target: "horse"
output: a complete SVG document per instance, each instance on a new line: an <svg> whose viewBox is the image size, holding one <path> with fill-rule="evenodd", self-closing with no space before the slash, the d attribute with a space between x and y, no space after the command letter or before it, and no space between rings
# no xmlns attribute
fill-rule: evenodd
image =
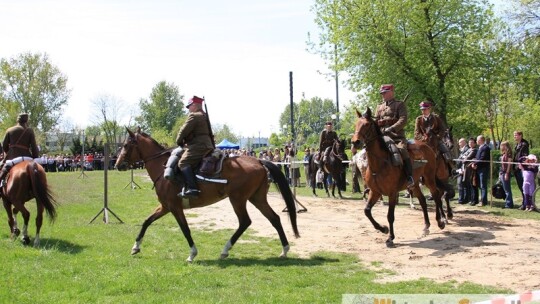
<svg viewBox="0 0 540 304"><path fill-rule="evenodd" d="M128 136L119 153L115 166L118 170L123 171L138 161L142 161L153 183L160 204L154 211L143 223L131 252L132 255L139 253L141 244L147 229L154 222L170 212L173 214L190 248L190 253L186 261L192 263L198 252L192 237L184 212L184 208L199 208L213 204L228 197L238 218L239 226L236 231L226 243L219 258L224 259L229 256L229 251L243 233L252 223L246 208L247 199L268 219L278 233L282 246L280 257L286 258L289 250L289 244L279 217L268 204L267 195L270 186L269 177L276 183L286 204L290 220L295 237L299 237L296 215L296 206L292 192L282 171L274 163L248 156L230 157L223 160L221 178L227 183L199 182L201 192L197 198L186 199L178 197L179 184L164 178L164 165L167 161L172 151L167 150L138 128L135 133L128 129Z"/></svg>
<svg viewBox="0 0 540 304"><path fill-rule="evenodd" d="M33 160L25 160L14 165L10 170L6 179L6 184L0 190L1 195L4 207L7 213L11 237L13 239L17 238L21 232L17 225L16 217L18 212L21 212L24 221L22 233L22 242L26 245L30 244L30 238L28 234L28 225L30 217L30 213L24 206L25 202L35 198L37 207L36 226L36 233L33 245L38 248L40 241L40 232L43 221L43 212L45 210L51 222L54 222L57 215L56 209L57 203L48 185L45 172L42 166Z"/></svg>
<svg viewBox="0 0 540 304"><path fill-rule="evenodd" d="M437 179L441 181L444 185L444 191L443 195L446 205L446 214L443 208L440 211L444 219L453 219L453 212L450 204L450 200L455 196L455 192L454 187L449 181L452 177L451 170L448 165L442 154L438 148L438 143L436 142L434 137L430 137L430 140L434 140L432 142L428 141L428 145L430 145L436 154L437 169L436 172ZM452 132L452 127L445 129L442 136L441 141L454 156L455 154L455 147ZM410 196L410 207L415 209L412 196Z"/></svg>
<svg viewBox="0 0 540 304"><path fill-rule="evenodd" d="M395 237L393 224L395 219L395 207L398 202L399 192L407 188L407 179L401 167L392 165L391 153L384 141L380 130L372 116L371 108L367 108L366 112L363 116L357 109L357 119L355 126L355 131L350 141L358 148L361 142L364 142L366 151L368 164L365 175L366 183L370 189L364 213L377 230L390 235L386 241L387 247L393 247ZM408 148L412 161L419 160L423 165L419 167L413 166L413 172L415 183L412 189L412 194L419 199L423 211L424 221L423 237L429 234L430 221L428 215L426 200L419 186L418 179L422 177L425 185L430 191L436 203L436 220L439 228L444 229L446 223L441 214L442 206L442 185L436 177L436 156L432 149L424 143L418 141L413 144L408 144ZM371 209L383 194L388 196L388 212L387 216L389 227L380 225L372 216Z"/></svg>
<svg viewBox="0 0 540 304"><path fill-rule="evenodd" d="M331 176L333 180L332 189L332 196L336 199L335 192L336 186L337 186L339 198L344 199L341 192L345 186L344 165L343 161L348 159L345 153L345 140L334 140L332 147L326 161L323 165L324 178L323 183L325 191L328 197L330 197L330 193L326 182L329 176ZM308 160L308 176L312 190L313 196L317 196L315 189L316 189L316 176L319 166L315 161L315 156L313 153Z"/></svg>

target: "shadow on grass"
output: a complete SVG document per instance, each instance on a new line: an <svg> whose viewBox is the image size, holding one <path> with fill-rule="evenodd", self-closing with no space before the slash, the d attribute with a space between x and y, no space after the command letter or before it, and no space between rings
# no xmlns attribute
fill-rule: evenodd
<svg viewBox="0 0 540 304"><path fill-rule="evenodd" d="M50 238L46 239L41 239L40 245L38 249L50 250L54 250L62 253L73 254L78 254L82 252L84 250L85 246L78 245L70 242L58 239Z"/></svg>
<svg viewBox="0 0 540 304"><path fill-rule="evenodd" d="M307 267L318 266L331 263L337 263L341 262L340 259L315 256L307 259L297 258L287 258L285 259L276 257L276 258L259 259L255 258L232 258L212 260L198 260L197 263L223 268L232 267L230 266L239 267L264 266L282 267L295 266Z"/></svg>

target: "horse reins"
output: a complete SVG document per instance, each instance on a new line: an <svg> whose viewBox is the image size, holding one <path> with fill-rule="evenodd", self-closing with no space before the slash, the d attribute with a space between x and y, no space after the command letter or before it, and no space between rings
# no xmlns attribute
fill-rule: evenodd
<svg viewBox="0 0 540 304"><path fill-rule="evenodd" d="M171 152L172 148L158 152L142 160L145 165L149 162L157 159L166 154ZM134 145L139 155L142 155L140 151L137 142L138 144L137 136L139 136L139 134L135 134L135 138L130 138L130 143ZM152 181L154 185L161 179L164 173L163 171L158 177L156 180L152 180ZM130 154L125 156L125 158L129 158L130 155L131 157L132 150L129 150Z"/></svg>

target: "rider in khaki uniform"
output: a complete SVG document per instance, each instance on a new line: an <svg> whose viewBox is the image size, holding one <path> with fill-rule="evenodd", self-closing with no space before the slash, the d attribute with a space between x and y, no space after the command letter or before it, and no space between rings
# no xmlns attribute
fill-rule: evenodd
<svg viewBox="0 0 540 304"><path fill-rule="evenodd" d="M214 149L214 146L211 138L208 120L206 115L202 109L202 103L204 99L195 96L189 100L186 108L190 111L186 121L178 133L176 140L177 145L185 147L184 151L178 164L184 178L186 189L179 194L179 196L188 197L197 197L200 191L197 187L193 168L197 166L205 155Z"/></svg>
<svg viewBox="0 0 540 304"><path fill-rule="evenodd" d="M431 146L433 150L441 152L447 164L452 168L455 166L453 166L452 157L448 149L441 140L446 129L446 126L442 119L437 115L431 112L432 105L429 101L424 101L419 104L422 114L416 118L415 127L415 134L414 139L424 142Z"/></svg>
<svg viewBox="0 0 540 304"><path fill-rule="evenodd" d="M9 169L3 166L6 160L11 160L15 158L23 156L35 158L38 158L38 148L36 142L34 131L28 127L28 114L24 113L20 113L17 119L17 124L7 130L2 144L4 155L4 159L2 164L3 168L0 172L0 180L2 182L9 170Z"/></svg>
<svg viewBox="0 0 540 304"><path fill-rule="evenodd" d="M407 148L407 142L404 129L407 122L407 110L405 104L401 101L396 100L394 97L394 86L391 84L385 84L380 87L380 92L383 101L378 105L375 116L379 127L384 135L389 137L393 140L400 152L403 158L403 167L408 183L408 187L414 186L414 180L412 174L412 165Z"/></svg>
<svg viewBox="0 0 540 304"><path fill-rule="evenodd" d="M325 129L320 133L319 148L319 155L324 155L322 158L319 156L319 168L323 169L322 168L322 166L324 162L327 158L330 152L332 146L335 140L338 140L337 132L333 131L333 126L332 122L329 121L325 123Z"/></svg>

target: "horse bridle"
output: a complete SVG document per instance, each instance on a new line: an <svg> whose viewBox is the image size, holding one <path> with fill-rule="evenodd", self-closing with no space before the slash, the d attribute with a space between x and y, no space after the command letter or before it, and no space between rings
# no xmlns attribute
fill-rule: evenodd
<svg viewBox="0 0 540 304"><path fill-rule="evenodd" d="M142 160L145 164L162 156L170 152L171 149L168 149L161 151L150 156L144 159L144 157ZM140 135L138 133L134 133L135 137L128 137L128 140L129 144L133 145L139 154L140 157L142 155L139 149L138 143L138 139L136 138ZM129 155L127 152L124 158L125 159L129 159L133 150L134 149L129 149Z"/></svg>
<svg viewBox="0 0 540 304"><path fill-rule="evenodd" d="M376 131L373 125L374 125L374 122L369 121L367 118L365 118L371 126L372 127L367 129L369 130L365 132L363 138L364 136L364 144L367 145L372 142L376 140L378 136L377 137ZM357 131L357 136L360 137L360 131Z"/></svg>

